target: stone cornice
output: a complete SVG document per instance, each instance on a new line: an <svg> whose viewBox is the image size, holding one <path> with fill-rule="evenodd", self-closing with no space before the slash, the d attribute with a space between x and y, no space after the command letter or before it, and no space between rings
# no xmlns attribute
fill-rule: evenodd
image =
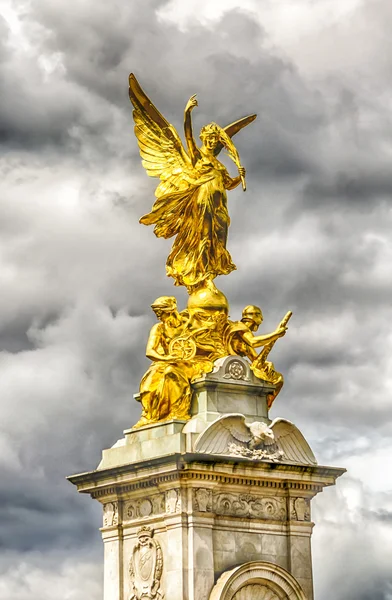
<svg viewBox="0 0 392 600"><path fill-rule="evenodd" d="M314 496L326 486L333 485L338 477L346 471L342 468L281 463L267 461L257 462L239 458L218 457L209 455L193 454L176 454L147 461L79 474L68 477L69 481L78 487L79 492L91 494L95 498L120 495L145 488L162 487L170 487L175 481L181 486L202 483L206 485L241 485L286 490L300 490Z"/></svg>

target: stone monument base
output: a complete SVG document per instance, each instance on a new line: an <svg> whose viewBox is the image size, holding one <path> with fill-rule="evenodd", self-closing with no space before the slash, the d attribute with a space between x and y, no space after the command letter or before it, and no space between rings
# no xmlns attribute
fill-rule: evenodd
<svg viewBox="0 0 392 600"><path fill-rule="evenodd" d="M256 381L245 360L230 356L218 364L216 370L194 384L191 420L173 421L126 430L125 436L110 449L104 451L98 470L69 477L80 492L89 494L103 504L104 578L104 600L140 600L144 598L174 600L313 600L311 551L311 499L326 486L333 485L344 469L319 466L305 439L293 424L283 419L269 420L266 400L272 386ZM236 408L243 407L244 413L233 412L232 396ZM230 363L235 361L235 368L230 369Z"/></svg>
<svg viewBox="0 0 392 600"><path fill-rule="evenodd" d="M241 580L268 589L275 593L271 598L313 599L311 552L312 527L310 501L323 487L334 484L342 469L325 467L250 461L244 458L226 459L185 452L150 460L95 471L70 478L80 492L87 493L103 504L104 517L102 533L105 548L104 587L104 600L127 600L131 593L129 567L138 532L142 526L149 526L162 550L163 568L161 584L168 600L213 600L236 597ZM236 590L234 596L227 595L229 590Z"/></svg>

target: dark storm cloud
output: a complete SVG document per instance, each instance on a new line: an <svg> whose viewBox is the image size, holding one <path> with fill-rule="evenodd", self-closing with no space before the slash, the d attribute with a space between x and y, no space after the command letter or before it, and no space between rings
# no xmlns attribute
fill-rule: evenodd
<svg viewBox="0 0 392 600"><path fill-rule="evenodd" d="M46 551L61 547L70 551L79 550L82 545L86 547L96 544L99 539L99 533L94 525L94 520L99 522L101 516L99 507L85 501L75 496L74 490L63 485L63 481L66 474L63 469L58 467L56 476L49 479L39 479L35 476L29 479L25 476L21 478L15 478L15 474L1 469L0 473L2 484L0 492L0 515L3 523L0 533L0 552L14 550L25 553L32 551Z"/></svg>
<svg viewBox="0 0 392 600"><path fill-rule="evenodd" d="M182 130L182 110L190 94L198 91L200 107L194 114L197 128L209 121L216 120L225 125L247 112L258 112L259 118L240 148L246 162L255 172L265 177L285 177L309 172L313 167L313 152L309 145L303 143L311 132L316 132L326 118L317 94L305 84L291 63L270 51L259 51L264 39L264 32L251 16L236 9L223 17L217 30L206 29L196 22L190 31L182 32L173 25L163 27L156 11L164 2L147 4L142 12L135 4L95 7L93 14L84 4L60 12L53 3L42 1L34 3L34 12L25 14L25 23L31 26L31 41L37 55L45 56L49 51L56 65L48 78L42 66L31 63L31 56L24 57L26 76L4 74L6 88L15 101L6 103L13 108L4 114L4 139L40 145L46 142L58 147L67 144L70 151L80 150L80 144L104 144L102 137L110 138L114 132L131 126L131 111L127 91L128 70L135 70L147 92L163 113ZM119 153L130 146L122 135L114 143ZM122 19L113 20L113 14L121 11ZM121 108L121 117L115 110ZM227 39L233 40L228 48ZM122 125L114 122L117 117ZM150 60L154 56L160 60Z"/></svg>
<svg viewBox="0 0 392 600"><path fill-rule="evenodd" d="M80 496L63 478L68 474L96 468L102 448L111 446L138 417L140 406L131 398L148 363L143 355L148 332L154 321L149 304L160 294L176 294L180 308L186 307L186 293L164 276L164 262L172 242L154 238L152 230L137 223L153 202L154 184L143 172L135 141L127 85L128 72L134 71L158 109L181 131L184 106L189 96L197 91L200 106L193 112L195 131L212 119L223 125L247 113L258 112L258 120L235 138L247 174L248 190L229 193L231 224L229 247L239 271L216 281L230 299L232 319L240 318L242 307L249 303L261 304L265 315L264 331L272 330L289 308L295 311L286 337L278 342L271 357L287 381L272 413L292 419L312 442L320 462L344 465L350 457L365 461L373 451L388 453L381 443L388 438L390 380L384 375L391 371L388 333L391 316L389 137L389 114L350 72L308 77L283 46L269 44L269 34L251 14L238 10L226 13L215 24L203 25L195 16L185 31L158 15L167 2L103 3L38 0L22 7L21 28L26 44L14 44L7 25L0 37L0 82L4 93L0 109L0 130L4 151L1 172L5 189L0 207L0 327L1 449L3 545L12 539L13 557L2 553L7 566L0 584L0 600L50 600L45 588L67 591L71 578L78 582L72 598L98 598L97 572L89 569L89 556L99 548L98 534L92 533L99 520L100 505ZM362 525L380 527L389 523L390 510L363 500L359 524L351 523L352 509L327 491L321 522L326 542L323 548L336 548L335 557L319 557L326 576L318 572L319 600L329 599L331 587L337 600L386 598L390 584L388 568L374 545L371 532L361 533ZM64 543L81 560L81 571L58 554ZM338 512L347 517L335 529L327 517ZM26 571L9 570L10 561L19 562L23 552ZM318 60L318 42L307 53ZM360 565L363 578L357 581L355 567ZM347 572L341 566L350 556ZM367 562L360 558L370 548ZM40 555L34 563L34 547Z"/></svg>

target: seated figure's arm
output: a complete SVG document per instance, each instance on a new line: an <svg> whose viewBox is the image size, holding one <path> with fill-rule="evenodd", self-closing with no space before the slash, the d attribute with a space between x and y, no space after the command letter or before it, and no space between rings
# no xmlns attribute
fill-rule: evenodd
<svg viewBox="0 0 392 600"><path fill-rule="evenodd" d="M146 357L153 361L164 361L171 360L169 356L164 354L161 342L161 338L162 334L161 329L161 325L162 324L158 323L153 326L150 332L147 344L146 351Z"/></svg>
<svg viewBox="0 0 392 600"><path fill-rule="evenodd" d="M260 335L255 337L251 331L243 333L243 338L246 342L248 344L253 348L257 348L268 344L273 342L284 335L286 331L286 328L280 328L275 331L269 334Z"/></svg>

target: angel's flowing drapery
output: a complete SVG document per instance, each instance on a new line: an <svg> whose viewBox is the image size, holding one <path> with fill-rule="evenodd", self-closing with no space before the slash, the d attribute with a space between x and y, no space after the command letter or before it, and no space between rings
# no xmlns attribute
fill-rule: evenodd
<svg viewBox="0 0 392 600"><path fill-rule="evenodd" d="M186 152L176 129L164 118L141 88L134 75L130 74L130 84L129 93L134 109L135 134L137 138L143 165L148 175L160 178L160 183L155 191L156 201L150 213L141 218L141 222L146 225L155 225L155 234L159 237L169 238L175 236L175 240L166 264L167 274L174 278L176 285L185 285L188 290L220 275L229 273L236 268L226 247L228 229L230 222L227 207L226 190L235 188L241 181L231 179L224 165L215 158L223 146L221 138L212 155L197 147L193 138L189 116L187 144L189 152ZM257 117L251 115L233 123L222 130L229 156L239 161L238 154L230 138Z"/></svg>
<svg viewBox="0 0 392 600"><path fill-rule="evenodd" d="M226 186L231 181L224 166L215 159L210 160L204 158L195 165L195 175L199 175L186 191L174 192L163 196L156 201L150 213L141 218L141 222L146 225L154 224L156 236L166 238L177 236L166 263L167 274L175 279L175 285L196 286L219 275L228 274L236 268L226 247L228 229L230 222L227 207Z"/></svg>

